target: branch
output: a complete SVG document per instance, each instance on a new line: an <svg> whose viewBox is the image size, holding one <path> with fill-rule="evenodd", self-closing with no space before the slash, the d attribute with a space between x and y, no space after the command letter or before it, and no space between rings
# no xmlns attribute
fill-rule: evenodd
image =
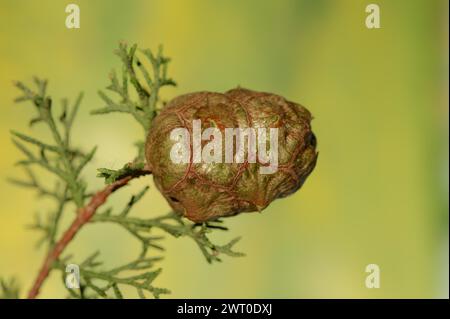
<svg viewBox="0 0 450 319"><path fill-rule="evenodd" d="M87 205L79 209L76 219L72 223L53 248L48 254L28 295L28 299L34 299L38 294L43 283L49 274L53 264L58 258L80 229L84 225L90 220L100 206L105 203L105 202L109 196L118 189L128 184L129 181L136 177L150 174L150 171L142 171L140 175L127 176L114 182L95 194Z"/></svg>
<svg viewBox="0 0 450 319"><path fill-rule="evenodd" d="M183 220L181 216L174 213L148 219L142 219L129 216L130 210L144 195L148 187L132 196L121 212L111 214L112 208L100 213L96 213L99 207L103 205L111 194L134 179L151 173L145 162L145 140L153 119L165 104L159 97L159 90L166 86L174 86L175 82L167 76L167 69L170 59L164 56L160 47L156 55L149 50L138 50L136 45L129 47L122 42L116 52L122 63L122 71L119 76L113 71L107 89L117 96L110 97L103 92L98 93L107 105L91 113L98 114L117 112L130 113L144 129L144 138L136 142L138 153L134 159L117 170L99 167L97 176L105 179L106 187L95 194L87 190L87 184L82 177L82 172L86 165L91 162L96 151L96 146L87 152L71 146L71 134L74 121L84 94L80 93L72 104L66 98L56 105L46 91L48 81L34 78L36 89L32 90L20 81L15 83L22 94L15 102L31 102L37 112L36 116L30 120L30 127L39 124L45 125L50 133L51 139L47 141L15 131L11 132L14 143L26 158L16 163L26 169L27 179L9 179L14 184L34 190L41 196L48 196L55 201L56 207L45 216L44 222L38 217L32 228L43 232L42 243L48 243L47 254L31 289L28 294L28 298L36 298L45 280L53 269L64 269L64 263L68 257L62 255L66 248L83 226L90 222L104 222L117 224L134 236L142 244L142 250L136 260L113 269L102 270L96 267L101 263L94 259L97 253L80 264L81 280L79 294L68 288L69 295L76 298L109 297L112 292L117 299L123 297L119 286L135 287L140 297L145 297L144 292L152 294L156 298L170 290L153 287L152 281L159 274L159 270L150 269L157 258L146 257L148 249L153 248L162 251L163 247L158 243L162 236L156 236L152 233L153 229L158 229L176 237L188 237L194 240L208 262L220 261L219 255L243 256L232 249L238 238L224 245L214 245L206 235L214 229L227 230L219 221L201 224L196 224ZM77 216L70 226L57 241L62 217L67 206L75 203ZM17 284L13 281L8 282L0 279L0 298L10 296L18 296ZM42 183L35 177L34 166L52 174L55 180L54 187L49 187L47 179ZM130 276L128 271L136 271L137 275Z"/></svg>
<svg viewBox="0 0 450 319"><path fill-rule="evenodd" d="M119 47L115 52L117 56L121 59L123 66L121 80L115 71L111 71L110 78L111 84L106 88L120 97L120 100L116 101L112 98L102 91L98 92L100 97L106 104L103 108L97 109L91 112L93 114L105 114L115 112L127 113L131 114L147 133L150 127L152 120L157 112L157 104L159 101L159 93L160 89L166 86L176 86L176 82L167 76L167 70L170 59L163 55L163 48L160 46L155 56L150 50L138 50L136 44L130 47L125 43L120 43ZM138 101L134 101L129 94L129 84L131 84L138 97ZM147 70L146 64L150 66L151 70ZM138 79L143 77L143 81Z"/></svg>
<svg viewBox="0 0 450 319"><path fill-rule="evenodd" d="M144 219L133 217L128 217L127 214L111 215L110 210L105 211L107 212L97 214L90 222L105 222L114 223L124 228L131 233L142 242L144 255L149 245L161 250L161 248L150 244L150 240L155 238L145 238L139 235L141 231L148 233L154 228L160 229L176 238L181 237L189 237L196 243L208 263L217 262L221 261L219 255L222 254L234 257L244 256L244 253L233 251L233 246L239 241L239 237L232 240L226 244L222 245L213 244L206 235L214 229L228 230L220 225L222 221L217 221L200 224L195 224L188 221L184 221L180 215L174 212L171 212L165 215L149 219Z"/></svg>

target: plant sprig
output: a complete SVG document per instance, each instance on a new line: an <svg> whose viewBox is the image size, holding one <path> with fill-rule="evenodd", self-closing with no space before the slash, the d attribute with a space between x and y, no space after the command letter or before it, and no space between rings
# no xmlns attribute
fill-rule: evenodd
<svg viewBox="0 0 450 319"><path fill-rule="evenodd" d="M163 253L162 236L154 234L154 230L158 229L175 237L189 237L194 241L208 262L220 261L220 255L237 256L244 255L232 250L239 237L224 245L213 244L207 236L213 229L226 230L221 221L199 224L192 223L173 212L155 217L144 219L131 216L131 212L148 191L148 186L130 198L121 211L115 213L110 207L97 214L96 211L112 193L126 185L133 179L151 173L146 169L144 155L144 140L151 126L152 121L163 105L159 95L160 89L166 86L174 86L175 82L167 76L167 69L170 59L164 56L160 46L155 56L150 50L138 50L137 45L129 46L121 42L116 52L122 63L122 72L120 80L114 71L110 74L110 83L106 89L120 96L116 101L102 91L98 93L107 106L91 112L95 114L104 114L118 112L131 114L144 130L143 138L134 143L138 148L138 156L118 170L103 168L98 169L98 176L104 178L107 185L103 190L96 192L89 191L86 183L81 176L84 168L94 158L97 148L93 147L86 153L72 146L71 132L83 98L81 92L72 104L68 100L63 98L56 111L52 98L47 95L47 81L34 77L35 90L20 82L15 84L23 94L15 102L32 102L37 114L30 122L30 126L41 124L46 126L52 137L49 141L15 131L11 132L14 144L25 156L17 164L25 168L27 179L9 179L16 185L35 190L38 195L53 199L55 203L54 208L43 216L38 214L30 228L37 230L42 234L39 244L47 243L47 256L28 296L30 299L37 296L43 283L52 269L61 269L64 278L66 263L77 263L66 251L67 246L82 227L91 223L112 223L120 226L134 237L141 244L141 251L135 259L115 268L104 268L97 252L79 264L81 280L79 289L67 289L71 298L124 298L122 286L130 286L135 288L140 297L145 297L149 294L156 298L170 291L166 289L153 286L153 282L162 270L153 266L161 260L161 256L149 256L149 251ZM17 297L19 293L16 281L12 280L8 281L2 280L0 284L1 297ZM68 229L60 235L61 218L68 209L76 209L75 219ZM55 183L50 187L47 180L42 181L37 178L36 167L41 169L55 176ZM62 257L63 251L66 257Z"/></svg>
<svg viewBox="0 0 450 319"><path fill-rule="evenodd" d="M110 75L110 84L106 89L119 95L120 101L115 101L102 91L97 92L106 104L106 106L91 112L93 114L105 114L113 112L130 113L142 127L148 132L152 120L157 113L157 104L159 101L159 92L162 87L167 86L175 86L176 84L173 80L167 77L167 69L170 59L164 56L162 45L155 56L149 49L138 51L136 44L128 48L128 44L120 43L119 48L115 51L116 55L120 58L123 64L121 82L113 69ZM129 84L130 82L138 96L138 101L133 101L129 91ZM151 71L148 71L143 62L142 58L146 58L151 66ZM144 80L144 84L139 80L139 76L136 67L139 71L141 76ZM136 54L141 52L141 58Z"/></svg>
<svg viewBox="0 0 450 319"><path fill-rule="evenodd" d="M162 259L161 257L139 257L132 261L122 265L106 270L100 268L104 264L98 260L100 253L97 251L86 259L79 265L80 287L78 291L66 287L71 298L112 298L123 299L122 287L127 286L134 287L141 298L146 298L145 292L150 293L154 298L158 298L163 294L169 294L170 290L153 286L153 282L163 269L160 268L153 270L154 264ZM54 268L62 271L63 280L65 280L67 262L72 258L70 256L54 264Z"/></svg>
<svg viewBox="0 0 450 319"><path fill-rule="evenodd" d="M62 101L60 109L60 115L56 117L52 100L46 93L47 81L35 77L36 92L21 82L15 83L23 95L16 99L16 102L32 102L38 115L30 121L30 125L44 124L52 135L52 141L46 142L19 132L11 131L13 142L21 152L25 155L25 159L18 161L17 165L23 166L28 178L24 180L16 179L9 180L17 185L35 189L39 195L51 196L57 203L56 210L48 215L48 224L44 226L40 222L34 224L34 229L44 230L44 236L40 242L48 242L50 250L54 243L60 217L67 204L72 201L77 208L84 207L85 199L90 196L86 191L86 183L81 177L82 170L92 159L96 151L95 146L86 154L71 146L71 131L74 120L82 100L83 93L80 93L70 108L67 98ZM45 187L37 178L33 169L36 166L56 176L56 180L52 189ZM33 153L32 146L35 149Z"/></svg>
<svg viewBox="0 0 450 319"><path fill-rule="evenodd" d="M198 224L187 221L175 212L171 212L161 216L145 219L128 216L131 209L143 196L148 189L147 187L137 194L132 196L130 200L124 208L119 214L112 214L112 209L108 208L103 212L97 213L90 221L94 223L112 223L120 226L140 241L142 247L141 256L145 256L149 248L153 247L159 250L163 250L163 248L159 243L155 243L163 238L156 236L156 237L151 234L154 229L160 229L176 238L184 236L193 239L209 264L215 261L221 261L220 254L236 257L244 256L244 254L233 250L233 246L238 242L240 238L236 238L224 245L216 245L211 242L207 236L213 229L228 230L221 225L222 221L218 220L213 222Z"/></svg>

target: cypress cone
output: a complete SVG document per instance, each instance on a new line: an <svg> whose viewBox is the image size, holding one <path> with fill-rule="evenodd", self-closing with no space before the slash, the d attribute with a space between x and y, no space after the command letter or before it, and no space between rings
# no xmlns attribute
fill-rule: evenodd
<svg viewBox="0 0 450 319"><path fill-rule="evenodd" d="M278 95L237 88L224 93L200 92L182 95L170 101L154 119L148 135L145 148L147 163L153 174L155 183L174 211L195 222L202 222L226 216L231 216L243 212L263 211L274 199L284 197L297 191L302 185L315 166L318 154L316 150L316 138L311 129L311 114L307 109ZM272 174L261 174L259 168L266 165L257 160L254 164L248 161L248 150L245 146L244 163L193 163L192 158L193 148L191 140L190 148L191 160L187 163L174 163L170 157L172 147L176 142L169 137L172 129L184 127L191 133L194 119L201 119L202 130L211 127L219 128L224 137L224 128L278 128L278 170ZM224 154L225 143L222 143L222 154ZM209 141L201 141L203 145Z"/></svg>

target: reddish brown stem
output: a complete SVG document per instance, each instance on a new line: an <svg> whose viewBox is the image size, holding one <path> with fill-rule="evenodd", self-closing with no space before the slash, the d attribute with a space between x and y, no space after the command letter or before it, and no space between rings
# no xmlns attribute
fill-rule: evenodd
<svg viewBox="0 0 450 319"><path fill-rule="evenodd" d="M136 177L149 174L149 171L142 171L142 173L131 176L128 176L114 182L92 196L89 203L78 211L77 217L48 254L39 272L31 289L28 294L28 299L34 299L39 293L41 287L51 271L52 265L59 257L64 250L83 225L85 225L92 217L100 206L104 204L109 195L118 189L128 184L130 180Z"/></svg>

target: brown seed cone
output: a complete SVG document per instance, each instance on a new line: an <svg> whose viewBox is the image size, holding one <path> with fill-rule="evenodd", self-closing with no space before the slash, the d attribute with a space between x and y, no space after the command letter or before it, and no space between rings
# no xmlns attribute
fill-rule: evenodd
<svg viewBox="0 0 450 319"><path fill-rule="evenodd" d="M245 212L261 211L277 198L284 197L298 190L315 166L317 158L316 139L311 129L311 115L307 109L278 95L237 88L224 93L201 92L182 95L169 102L154 120L146 142L146 158L149 167L152 171L157 187L175 211L195 222L201 222ZM278 170L272 174L260 174L259 166L264 166L257 159L256 163L248 163L247 147L245 149L244 163L192 163L192 124L194 119L201 119L202 131L209 127L218 127L225 137L224 128L278 128ZM191 162L186 164L176 164L171 161L170 152L175 142L169 138L173 128L186 127L190 134ZM222 142L222 154L224 159L225 142ZM210 141L201 141L203 145Z"/></svg>

